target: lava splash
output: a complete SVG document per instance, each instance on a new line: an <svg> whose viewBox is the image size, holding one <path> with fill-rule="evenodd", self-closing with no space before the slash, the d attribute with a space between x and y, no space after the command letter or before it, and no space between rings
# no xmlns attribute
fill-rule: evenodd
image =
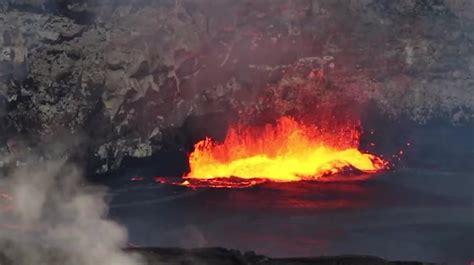
<svg viewBox="0 0 474 265"><path fill-rule="evenodd" d="M197 143L194 150L189 157L190 171L185 177L184 185L201 186L206 183L213 187L217 181L219 187L240 187L238 179L244 184L261 183L261 181L288 182L306 180L329 180L328 176L356 170L368 174L378 172L386 166L386 162L377 156L359 151L360 130L355 127L349 128L344 128L338 132L331 131L315 126L308 125L288 116L279 118L276 123L258 127L244 126L240 124L230 128L224 141L220 144L208 138Z"/></svg>

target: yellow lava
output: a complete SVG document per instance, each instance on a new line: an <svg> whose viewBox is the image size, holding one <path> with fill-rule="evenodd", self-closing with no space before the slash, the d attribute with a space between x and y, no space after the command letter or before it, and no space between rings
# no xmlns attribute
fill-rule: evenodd
<svg viewBox="0 0 474 265"><path fill-rule="evenodd" d="M269 124L262 128L246 127L239 125L230 129L223 143L216 143L208 138L197 143L194 150L189 157L191 171L184 177L190 179L207 179L236 177L245 179L260 178L280 182L284 182L314 179L327 175L339 173L348 167L352 167L364 172L371 173L376 172L384 168L385 162L381 159L373 155L360 152L357 148L360 133L354 128L349 129L339 135L325 135L319 128L303 124L290 117L281 117L274 126Z"/></svg>

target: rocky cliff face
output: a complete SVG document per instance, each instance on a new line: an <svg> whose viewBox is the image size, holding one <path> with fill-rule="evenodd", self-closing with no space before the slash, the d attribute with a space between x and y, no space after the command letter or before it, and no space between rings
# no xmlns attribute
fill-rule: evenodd
<svg viewBox="0 0 474 265"><path fill-rule="evenodd" d="M287 114L327 106L350 105L350 110L365 111L370 104L389 117L407 116L418 122L425 122L434 117L442 117L456 123L471 122L474 99L474 16L474 4L468 0L430 0L416 1L362 0L358 1L328 0L264 0L260 1L168 0L164 1L136 0L79 1L59 0L2 0L0 7L0 140L0 166L19 163L23 154L42 146L50 146L52 142L71 142L67 154L56 154L49 148L43 148L39 156L60 156L74 154L89 161L90 168L96 172L106 172L119 167L123 157L146 157L159 150L167 139L166 132L182 127L191 119L208 115L236 116L245 113Z"/></svg>

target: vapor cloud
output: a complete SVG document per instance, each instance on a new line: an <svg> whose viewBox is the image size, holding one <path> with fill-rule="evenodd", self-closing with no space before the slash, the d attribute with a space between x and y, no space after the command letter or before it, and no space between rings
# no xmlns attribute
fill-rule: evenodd
<svg viewBox="0 0 474 265"><path fill-rule="evenodd" d="M74 166L62 161L40 161L31 159L8 174L0 173L0 190L6 194L1 204L0 219L0 264L10 263L22 265L41 264L52 265L56 264L93 265L99 264L112 265L130 265L141 264L139 257L124 253L122 249L127 245L127 231L118 224L107 219L108 207L105 200L105 189L101 187L91 186L82 180L80 171Z"/></svg>

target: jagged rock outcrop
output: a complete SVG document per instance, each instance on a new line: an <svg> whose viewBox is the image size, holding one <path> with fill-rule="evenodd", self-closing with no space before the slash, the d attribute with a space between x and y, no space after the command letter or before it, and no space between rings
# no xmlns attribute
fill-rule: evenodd
<svg viewBox="0 0 474 265"><path fill-rule="evenodd" d="M337 106L350 104L360 112L368 105L376 105L384 115L394 117L405 115L421 123L440 115L456 124L472 120L473 101L474 39L473 4L467 0L389 1L385 0L343 1L308 0L250 1L176 0L158 1L136 0L80 1L58 0L2 1L0 19L0 152L17 158L37 147L62 139L76 139L69 152L88 160L90 169L98 173L118 168L124 156L145 157L161 149L167 130L179 129L189 117L220 113L289 113L313 106ZM4 165L18 162L13 160L0 162ZM52 155L45 151L42 156Z"/></svg>

